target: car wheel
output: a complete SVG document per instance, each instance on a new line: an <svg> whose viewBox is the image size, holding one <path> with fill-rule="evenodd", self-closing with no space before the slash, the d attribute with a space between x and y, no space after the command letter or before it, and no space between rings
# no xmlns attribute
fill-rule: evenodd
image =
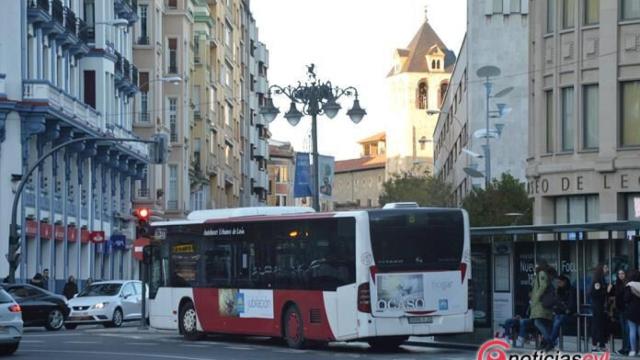
<svg viewBox="0 0 640 360"><path fill-rule="evenodd" d="M65 328L69 330L73 330L77 328L78 324L64 324Z"/></svg>
<svg viewBox="0 0 640 360"><path fill-rule="evenodd" d="M194 307L193 303L189 302L181 307L180 316L180 328L185 338L192 341L198 340L202 338L204 335L197 330L197 314Z"/></svg>
<svg viewBox="0 0 640 360"><path fill-rule="evenodd" d="M58 309L54 309L49 312L47 322L45 325L45 328L50 331L55 331L59 330L63 327L64 323L64 316L60 310Z"/></svg>
<svg viewBox="0 0 640 360"><path fill-rule="evenodd" d="M114 311L111 322L109 323L110 327L119 327L122 325L123 321L123 314L121 309L120 308L116 308Z"/></svg>
<svg viewBox="0 0 640 360"><path fill-rule="evenodd" d="M15 343L2 345L0 347L0 355L10 355L16 352L19 346L19 342Z"/></svg>
<svg viewBox="0 0 640 360"><path fill-rule="evenodd" d="M305 347L306 343L304 336L304 329L303 320L297 305L293 305L288 307L285 313L283 318L284 328L284 337L289 347L296 349L301 349Z"/></svg>
<svg viewBox="0 0 640 360"><path fill-rule="evenodd" d="M388 352L395 351L409 338L402 336L392 336L388 337L381 337L370 339L368 342L371 347L373 351Z"/></svg>

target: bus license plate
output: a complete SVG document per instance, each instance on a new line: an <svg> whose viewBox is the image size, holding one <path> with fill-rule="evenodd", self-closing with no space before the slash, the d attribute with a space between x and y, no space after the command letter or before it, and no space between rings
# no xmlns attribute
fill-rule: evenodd
<svg viewBox="0 0 640 360"><path fill-rule="evenodd" d="M429 316L423 316L419 317L409 317L408 320L409 324L429 324L433 323L433 317Z"/></svg>

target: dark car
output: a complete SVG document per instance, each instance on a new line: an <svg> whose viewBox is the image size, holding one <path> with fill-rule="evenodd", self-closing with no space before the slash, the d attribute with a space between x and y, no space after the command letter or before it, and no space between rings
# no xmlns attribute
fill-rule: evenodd
<svg viewBox="0 0 640 360"><path fill-rule="evenodd" d="M15 300L20 306L22 310L22 317L25 327L30 327L43 326L48 330L55 331L61 329L70 312L65 298L38 287L26 284L4 284L3 287Z"/></svg>

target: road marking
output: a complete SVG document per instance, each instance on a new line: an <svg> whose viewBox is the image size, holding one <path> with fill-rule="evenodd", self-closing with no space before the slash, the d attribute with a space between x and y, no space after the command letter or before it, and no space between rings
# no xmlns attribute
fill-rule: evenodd
<svg viewBox="0 0 640 360"><path fill-rule="evenodd" d="M250 347L234 346L227 346L224 348L234 350L255 350L255 349Z"/></svg>
<svg viewBox="0 0 640 360"><path fill-rule="evenodd" d="M191 344L184 344L180 346L186 347L197 348L208 348L208 346L207 345Z"/></svg>
<svg viewBox="0 0 640 360"><path fill-rule="evenodd" d="M305 350L287 349L275 349L277 350L273 350L273 352L281 353L294 354L299 354L306 353L309 351Z"/></svg>
<svg viewBox="0 0 640 360"><path fill-rule="evenodd" d="M19 352L26 353L49 353L70 354L93 355L112 355L120 357L137 357L142 359L147 358L167 359L188 360L216 360L210 357L205 358L195 357L190 357L177 354L176 355L158 354L139 353L121 352L88 351L76 350L44 350L26 349Z"/></svg>
<svg viewBox="0 0 640 360"><path fill-rule="evenodd" d="M130 343L125 343L125 345L136 346L155 346L158 344L152 343L137 342L134 342Z"/></svg>
<svg viewBox="0 0 640 360"><path fill-rule="evenodd" d="M46 341L40 340L27 340L23 339L22 338L21 343L43 343Z"/></svg>
<svg viewBox="0 0 640 360"><path fill-rule="evenodd" d="M96 341L66 341L63 343L70 344L97 344L100 342Z"/></svg>

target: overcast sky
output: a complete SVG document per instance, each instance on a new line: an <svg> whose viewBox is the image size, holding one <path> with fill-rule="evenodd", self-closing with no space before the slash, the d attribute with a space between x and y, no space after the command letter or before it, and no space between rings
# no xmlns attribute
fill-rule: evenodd
<svg viewBox="0 0 640 360"><path fill-rule="evenodd" d="M457 54L464 35L466 24L466 0L396 0L392 1L372 0L251 0L251 7L259 29L260 40L265 43L270 52L270 65L268 77L271 84L286 85L306 80L306 64L315 63L318 77L340 87L355 86L359 91L361 105L369 113L359 125L352 124L345 112L353 104L351 99L340 100L343 109L336 118L319 117L319 149L322 154L335 156L337 160L359 157L358 140L383 130L385 121L390 118L388 108L386 75L391 68L395 49L406 47L425 19L424 7L428 4L428 21L447 46ZM310 151L310 117L305 117L295 128L290 126L282 116L290 105L282 96L273 98L282 114L270 125L273 139L291 142L297 151Z"/></svg>

